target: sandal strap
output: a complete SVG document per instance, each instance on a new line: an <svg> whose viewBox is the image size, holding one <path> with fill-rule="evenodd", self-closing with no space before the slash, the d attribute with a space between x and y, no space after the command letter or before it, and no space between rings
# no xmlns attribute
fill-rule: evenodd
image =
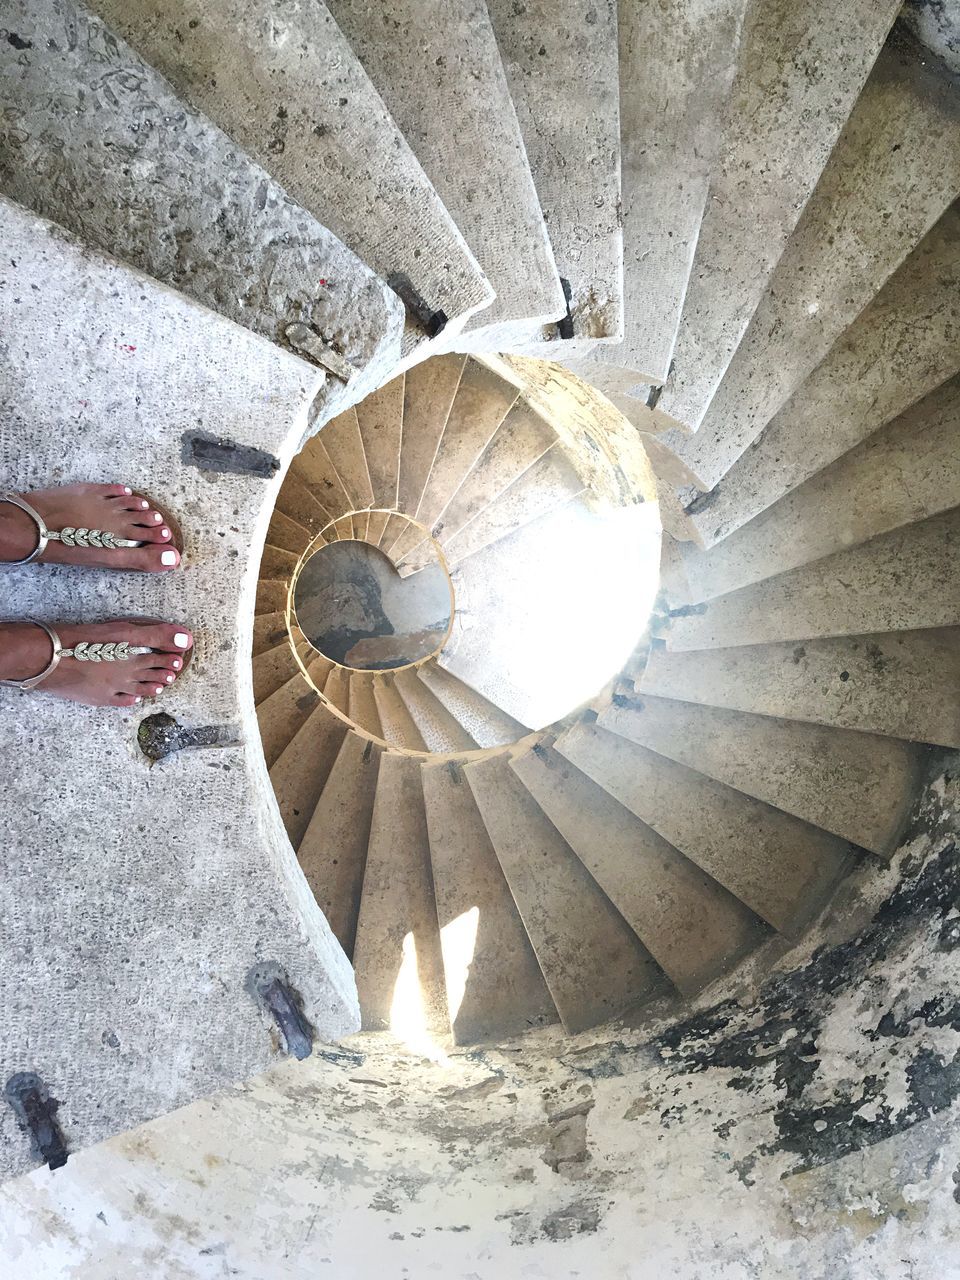
<svg viewBox="0 0 960 1280"><path fill-rule="evenodd" d="M133 645L126 641L114 642L94 642L80 641L71 648L64 648L56 630L40 620L30 618L23 620L46 631L53 647L52 657L46 668L37 675L22 681L14 680L0 680L0 686L13 687L23 691L31 691L56 670L62 658L73 658L80 662L126 661L137 656L144 656L155 652L150 646Z"/></svg>
<svg viewBox="0 0 960 1280"><path fill-rule="evenodd" d="M0 567L14 567L28 564L38 559L42 554L50 541L59 541L66 546L91 547L110 550L139 548L144 542L122 538L109 531L92 528L67 526L58 531L48 529L43 518L35 508L19 495L9 492L0 497L0 501L14 505L29 515L36 525L38 534L38 544L29 555L17 561L1 562Z"/></svg>

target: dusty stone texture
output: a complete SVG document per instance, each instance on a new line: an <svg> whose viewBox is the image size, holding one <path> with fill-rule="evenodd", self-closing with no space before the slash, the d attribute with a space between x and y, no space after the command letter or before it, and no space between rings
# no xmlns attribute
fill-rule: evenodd
<svg viewBox="0 0 960 1280"><path fill-rule="evenodd" d="M404 312L395 294L332 233L294 201L275 180L212 123L180 100L171 85L82 5L65 0L11 0L4 8L3 23L17 38L0 41L0 186L7 195L78 234L89 246L108 252L225 316L282 345L288 324L305 321L350 362L357 376L349 390L332 377L322 391L326 410L375 386L399 355Z"/></svg>
<svg viewBox="0 0 960 1280"><path fill-rule="evenodd" d="M690 524L704 547L722 539L960 371L960 205L954 205L927 236L739 460L707 496L686 489L680 493ZM670 459L661 457L659 439L646 443L659 471Z"/></svg>
<svg viewBox="0 0 960 1280"><path fill-rule="evenodd" d="M545 742L509 759L512 769L678 990L688 996L694 995L744 957L767 933L763 925L750 910Z"/></svg>
<svg viewBox="0 0 960 1280"><path fill-rule="evenodd" d="M894 739L677 701L617 694L599 717L600 726L873 852L887 856L896 846L918 786L924 752L915 745Z"/></svg>
<svg viewBox="0 0 960 1280"><path fill-rule="evenodd" d="M960 6L956 0L906 0L900 19L948 69L955 73L960 73Z"/></svg>
<svg viewBox="0 0 960 1280"><path fill-rule="evenodd" d="M366 398L357 408L357 416L373 497L373 506L381 508L395 508L397 504L402 433L405 377L401 374Z"/></svg>
<svg viewBox="0 0 960 1280"><path fill-rule="evenodd" d="M663 383L667 377L710 182L720 147L729 95L738 59L745 0L668 0L657 5L629 4L620 7L619 42L623 187L625 323L623 344L597 348L589 358L601 364L627 370L629 383Z"/></svg>
<svg viewBox="0 0 960 1280"><path fill-rule="evenodd" d="M477 745L467 731L435 696L418 680L415 669L408 668L397 673L393 678L394 687L418 729L429 751L441 753L474 750Z"/></svg>
<svg viewBox="0 0 960 1280"><path fill-rule="evenodd" d="M572 296L568 309L577 337L615 339L623 333L623 237L620 204L620 140L617 3L613 0L532 0L519 5L513 0L486 0L559 275L569 282Z"/></svg>
<svg viewBox="0 0 960 1280"><path fill-rule="evenodd" d="M385 281L398 272L405 272L430 306L462 320L491 299L491 290L462 237L327 8L318 0L97 0L91 7L168 79L182 98L214 121ZM405 350L423 339L423 333L408 325Z"/></svg>
<svg viewBox="0 0 960 1280"><path fill-rule="evenodd" d="M696 434L684 442L676 438L680 456L706 489L716 483L829 351L832 346L960 193L960 87L925 64L915 42L896 38L883 49L748 328Z"/></svg>
<svg viewBox="0 0 960 1280"><path fill-rule="evenodd" d="M674 367L656 407L660 415L696 430L751 317L766 290L771 275L862 88L900 6L899 0L855 0L836 12L827 24L819 0L773 0L750 8L744 23L740 61L731 93L728 121L719 159L715 164L674 352Z"/></svg>
<svg viewBox="0 0 960 1280"><path fill-rule="evenodd" d="M323 789L331 772L346 733L346 725L323 707L318 707L291 740L270 769L270 779L291 845L298 849Z"/></svg>
<svg viewBox="0 0 960 1280"><path fill-rule="evenodd" d="M664 977L648 952L511 769L507 758L501 754L465 765L464 772L565 1030L574 1033L608 1018L657 992Z"/></svg>
<svg viewBox="0 0 960 1280"><path fill-rule="evenodd" d="M401 443L397 506L398 510L410 517L415 516L451 406L455 398L467 359L459 355L442 355L407 370L404 383L403 418L408 424L406 436L401 435ZM385 535L380 544L387 552L405 523L401 526L398 521L395 534L388 526L389 541Z"/></svg>
<svg viewBox="0 0 960 1280"><path fill-rule="evenodd" d="M859 633L947 627L960 623L960 509L956 509L887 534L694 607L671 620L665 635L669 649L698 649Z"/></svg>
<svg viewBox="0 0 960 1280"><path fill-rule="evenodd" d="M417 668L417 677L466 729L479 746L485 748L510 744L526 735L528 730L481 695L434 663L428 663Z"/></svg>
<svg viewBox="0 0 960 1280"><path fill-rule="evenodd" d="M426 752L427 745L404 701L395 687L392 680L386 677L378 677L373 686L373 692L381 724L383 737L389 743L409 751Z"/></svg>
<svg viewBox="0 0 960 1280"><path fill-rule="evenodd" d="M180 461L185 404L196 422L238 442L263 446L287 463L300 435L319 380L302 362L135 273L92 255L52 225L10 203L1 206L5 252L0 277L2 349L2 453L6 483L19 491L60 482L125 480L142 488L176 513L184 531L185 564L175 575L100 573L63 566L11 568L0 581L2 616L36 616L50 621L157 615L187 622L198 637L193 665L162 705L186 730L219 725L242 745L178 752L151 767L136 743L141 711L97 710L4 689L6 832L12 874L4 880L3 1055L6 1070L36 1070L61 1102L59 1117L70 1149L77 1149L265 1068L279 1049L242 982L258 958L284 966L321 1038L332 1039L357 1025L352 975L292 858L267 778L254 716L250 656L257 565L279 478L209 474ZM35 1163L7 1107L0 1114L0 1164L8 1175Z"/></svg>
<svg viewBox="0 0 960 1280"><path fill-rule="evenodd" d="M953 378L824 469L707 551L682 543L679 558L661 579L672 604L691 603L718 596L943 511L960 504L960 463L956 427L960 410L960 378Z"/></svg>
<svg viewBox="0 0 960 1280"><path fill-rule="evenodd" d="M960 746L960 629L948 628L768 644L719 649L670 652L654 646L641 681L641 692L757 713L855 729L948 746Z"/></svg>
<svg viewBox="0 0 960 1280"><path fill-rule="evenodd" d="M852 846L793 817L590 723L578 722L557 739L557 751L768 923L789 938L798 938L819 912L850 866Z"/></svg>
<svg viewBox="0 0 960 1280"><path fill-rule="evenodd" d="M581 497L543 516L464 560L457 570L460 632L452 636L438 659L439 664L522 723L536 729L552 723L592 697L619 671L647 624L657 588L660 530L654 503L608 511L594 512Z"/></svg>
<svg viewBox="0 0 960 1280"><path fill-rule="evenodd" d="M366 0L330 0L330 9L455 223L472 249L497 295L490 306L468 323L467 328L519 319L551 320L563 312L563 301L551 245L530 171L515 108L484 0L392 0L387 10L372 9ZM413 279L424 272L422 263Z"/></svg>

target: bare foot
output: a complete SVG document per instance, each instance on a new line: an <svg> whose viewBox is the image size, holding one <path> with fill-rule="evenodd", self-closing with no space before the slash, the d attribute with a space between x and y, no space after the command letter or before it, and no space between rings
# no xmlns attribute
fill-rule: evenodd
<svg viewBox="0 0 960 1280"><path fill-rule="evenodd" d="M50 541L38 562L82 565L123 570L166 572L176 568L182 559L174 543L173 531L160 512L151 507L150 502L127 486L81 483L28 492L18 495L38 511L49 529L59 531L67 527L105 530L123 538L144 542L143 547L108 550L92 547L68 547L58 541ZM0 502L0 562L12 562L28 557L38 544L38 531L35 523L28 514L9 502Z"/></svg>
<svg viewBox="0 0 960 1280"><path fill-rule="evenodd" d="M81 661L65 656L53 672L36 687L36 691L92 706L131 706L158 695L173 684L184 668L194 638L186 628L165 623L118 620L92 624L52 623L64 648L71 648L81 641L93 642L126 641L132 646L148 646L156 652L120 661ZM0 678L22 681L39 674L52 659L52 642L42 627L27 622L0 623Z"/></svg>

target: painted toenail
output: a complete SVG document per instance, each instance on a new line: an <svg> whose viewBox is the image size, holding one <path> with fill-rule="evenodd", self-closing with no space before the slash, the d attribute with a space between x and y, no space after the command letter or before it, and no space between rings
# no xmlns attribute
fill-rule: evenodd
<svg viewBox="0 0 960 1280"><path fill-rule="evenodd" d="M154 522L158 522L162 520L162 514L154 512Z"/></svg>
<svg viewBox="0 0 960 1280"><path fill-rule="evenodd" d="M173 665L176 670L178 670L181 668L182 664L181 660L177 659L173 659Z"/></svg>
<svg viewBox="0 0 960 1280"><path fill-rule="evenodd" d="M189 635L185 633L176 633L173 638L175 646L185 649L185 648L189 647L190 641Z"/></svg>
<svg viewBox="0 0 960 1280"><path fill-rule="evenodd" d="M161 531L161 535L164 537L170 537L170 530L164 527Z"/></svg>
<svg viewBox="0 0 960 1280"><path fill-rule="evenodd" d="M176 564L177 560L177 555L175 551L172 550L162 551L161 558L161 564L167 566L172 566Z"/></svg>
<svg viewBox="0 0 960 1280"><path fill-rule="evenodd" d="M147 509L149 508L149 504L147 501L141 500L141 504L140 504L142 509Z"/></svg>
<svg viewBox="0 0 960 1280"><path fill-rule="evenodd" d="M143 701L142 696L137 696L135 699L135 703L139 704Z"/></svg>
<svg viewBox="0 0 960 1280"><path fill-rule="evenodd" d="M157 687L155 690L155 694L156 696L160 695L163 691L163 687Z"/></svg>
<svg viewBox="0 0 960 1280"><path fill-rule="evenodd" d="M175 677L172 673L167 675L166 680L167 684L173 683Z"/></svg>
<svg viewBox="0 0 960 1280"><path fill-rule="evenodd" d="M130 487L124 486L124 490L123 490L126 495L130 495L132 494L132 490Z"/></svg>

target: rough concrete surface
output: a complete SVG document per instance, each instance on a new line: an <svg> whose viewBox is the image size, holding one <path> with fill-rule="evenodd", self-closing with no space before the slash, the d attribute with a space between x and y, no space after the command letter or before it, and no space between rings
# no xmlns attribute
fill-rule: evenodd
<svg viewBox="0 0 960 1280"><path fill-rule="evenodd" d="M183 528L186 560L180 572L159 576L32 566L7 571L0 580L1 615L70 620L156 615L187 622L198 636L195 660L162 705L181 725L228 727L236 747L184 750L150 766L137 747L137 723L149 712L89 708L3 689L6 846L11 873L4 880L3 1071L36 1070L61 1104L59 1116L70 1150L76 1150L264 1069L281 1050L276 1033L243 987L248 969L261 959L284 966L322 1040L355 1028L357 1009L351 972L294 861L268 784L253 707L250 655L258 557L279 479L206 472L181 462L181 433L193 424L289 460L319 380L302 362L138 274L91 255L36 216L7 203L0 207L5 251L0 277L2 352L2 459L7 484L21 490L69 481L124 481L141 487L177 514ZM0 1110L0 1166L7 1175L37 1163L8 1106Z"/></svg>

